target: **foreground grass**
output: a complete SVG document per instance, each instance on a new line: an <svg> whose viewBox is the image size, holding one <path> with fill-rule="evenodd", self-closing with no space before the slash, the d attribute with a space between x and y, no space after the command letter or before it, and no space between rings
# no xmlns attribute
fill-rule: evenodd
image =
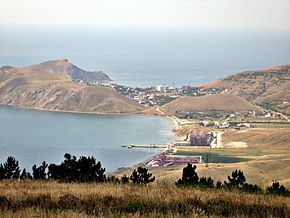
<svg viewBox="0 0 290 218"><path fill-rule="evenodd" d="M257 195L243 193L236 191L231 192L222 190L202 190L190 188L178 188L174 185L170 185L165 183L159 183L148 186L140 186L116 184L107 183L103 184L85 184L71 183L69 184L50 181L0 181L0 217L85 217L95 216L116 217L137 217L141 216L146 217L200 217L204 216L215 217L222 217L226 216L235 217L286 217L290 215L290 198L266 195L261 194Z"/></svg>

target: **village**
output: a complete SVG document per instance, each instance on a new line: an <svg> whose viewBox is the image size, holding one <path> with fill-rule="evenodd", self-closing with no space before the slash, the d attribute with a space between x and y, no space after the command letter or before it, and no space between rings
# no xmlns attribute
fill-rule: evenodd
<svg viewBox="0 0 290 218"><path fill-rule="evenodd" d="M132 99L142 105L148 107L161 106L170 102L182 96L200 96L212 94L216 94L220 93L227 92L227 89L223 89L209 88L210 89L200 88L188 85L178 87L168 86L163 84L156 86L152 86L144 88L127 86L120 85L114 84L109 85L120 93Z"/></svg>

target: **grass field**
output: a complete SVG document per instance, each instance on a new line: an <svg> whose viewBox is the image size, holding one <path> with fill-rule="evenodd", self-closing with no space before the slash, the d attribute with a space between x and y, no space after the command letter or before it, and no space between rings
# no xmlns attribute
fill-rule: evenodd
<svg viewBox="0 0 290 218"><path fill-rule="evenodd" d="M228 191L211 189L207 190L188 188L177 188L176 186L165 183L157 183L145 186L114 184L109 183L101 184L93 184L61 183L50 181L0 181L0 217L91 217L95 216L102 217L227 217L287 217L290 213L290 199L286 197L282 197L259 194L248 194L235 191L230 192Z"/></svg>

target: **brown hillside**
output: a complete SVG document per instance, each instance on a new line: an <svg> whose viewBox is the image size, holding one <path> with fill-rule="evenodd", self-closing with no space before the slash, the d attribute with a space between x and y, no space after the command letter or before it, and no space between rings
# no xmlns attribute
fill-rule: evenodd
<svg viewBox="0 0 290 218"><path fill-rule="evenodd" d="M101 71L86 71L77 67L65 59L61 60L57 60L49 61L38 64L18 68L10 67L2 67L3 71L7 73L8 74L18 75L25 74L35 74L33 73L40 74L38 73L44 74L51 73L51 72L62 75L67 76L72 80L82 81L88 83L92 83L102 81L110 81L111 79L105 74Z"/></svg>
<svg viewBox="0 0 290 218"><path fill-rule="evenodd" d="M227 77L223 79L206 84L200 86L207 88L221 87L228 88L230 92L243 98L255 104L261 105L265 107L270 105L270 109L271 108L284 113L290 114L290 108L289 104L290 100L290 65L284 65L261 70L249 71L234 74Z"/></svg>
<svg viewBox="0 0 290 218"><path fill-rule="evenodd" d="M50 70L47 69L47 64L42 64L21 68L2 68L2 82L0 79L0 105L7 105L23 107L36 108L48 110L52 110L102 113L138 113L144 108L122 95L118 93L113 89L109 87L83 85L72 82L70 76L66 73L61 73Z"/></svg>
<svg viewBox="0 0 290 218"><path fill-rule="evenodd" d="M241 98L232 94L218 94L214 95L209 95L194 97L183 97L175 100L161 107L161 110L169 113L173 113L176 111L198 111L202 112L219 111L223 113L245 112L254 110L258 109L255 106Z"/></svg>

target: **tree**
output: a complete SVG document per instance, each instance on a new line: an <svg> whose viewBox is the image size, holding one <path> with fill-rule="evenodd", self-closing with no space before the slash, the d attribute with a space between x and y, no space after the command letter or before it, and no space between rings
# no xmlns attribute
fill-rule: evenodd
<svg viewBox="0 0 290 218"><path fill-rule="evenodd" d="M255 184L254 185L246 183L244 183L240 188L241 191L249 193L261 193L263 192L261 188Z"/></svg>
<svg viewBox="0 0 290 218"><path fill-rule="evenodd" d="M5 178L6 175L5 170L2 164L0 164L0 180L6 179Z"/></svg>
<svg viewBox="0 0 290 218"><path fill-rule="evenodd" d="M121 178L121 182L122 184L126 184L129 183L129 177L127 175L123 175Z"/></svg>
<svg viewBox="0 0 290 218"><path fill-rule="evenodd" d="M216 189L221 189L223 186L222 182L219 180L218 180L216 184Z"/></svg>
<svg viewBox="0 0 290 218"><path fill-rule="evenodd" d="M279 182L273 182L271 186L267 188L267 193L270 194L275 195L290 196L290 191L285 188L284 186L279 184Z"/></svg>
<svg viewBox="0 0 290 218"><path fill-rule="evenodd" d="M18 179L20 175L19 163L15 158L10 156L11 157L8 157L6 161L3 165L1 163L0 166L0 179Z"/></svg>
<svg viewBox="0 0 290 218"><path fill-rule="evenodd" d="M96 162L96 159L93 157L85 157L83 156L78 159L74 156L73 157L69 154L67 152L64 156L64 161L59 165L54 164L50 164L48 168L48 176L49 178L63 181L68 182L101 182L105 181L105 168L103 168L102 169L100 161Z"/></svg>
<svg viewBox="0 0 290 218"><path fill-rule="evenodd" d="M177 181L176 184L177 185L198 185L199 181L199 178L195 170L196 170L196 165L192 166L189 162L187 166L183 168L182 178Z"/></svg>
<svg viewBox="0 0 290 218"><path fill-rule="evenodd" d="M135 184L146 184L152 182L156 181L155 180L155 176L152 177L152 173L150 173L149 174L148 169L140 167L138 167L136 171L136 169L133 171L131 177L130 175L130 180Z"/></svg>
<svg viewBox="0 0 290 218"><path fill-rule="evenodd" d="M206 178L208 177L201 177L199 181L199 187L204 188L213 188L214 186L214 180L210 177Z"/></svg>
<svg viewBox="0 0 290 218"><path fill-rule="evenodd" d="M21 180L32 179L32 177L30 173L26 171L25 167L22 171L21 175L20 173L20 178Z"/></svg>
<svg viewBox="0 0 290 218"><path fill-rule="evenodd" d="M228 181L230 182L224 182L226 186L230 188L233 187L231 188L236 188L241 187L246 180L245 175L244 177L243 171L239 170L236 169L236 170L232 172L232 177L228 176Z"/></svg>
<svg viewBox="0 0 290 218"><path fill-rule="evenodd" d="M43 161L41 166L37 167L35 163L32 168L33 172L33 177L35 180L39 180L42 179L42 180L46 179L46 169L48 165L45 161Z"/></svg>

